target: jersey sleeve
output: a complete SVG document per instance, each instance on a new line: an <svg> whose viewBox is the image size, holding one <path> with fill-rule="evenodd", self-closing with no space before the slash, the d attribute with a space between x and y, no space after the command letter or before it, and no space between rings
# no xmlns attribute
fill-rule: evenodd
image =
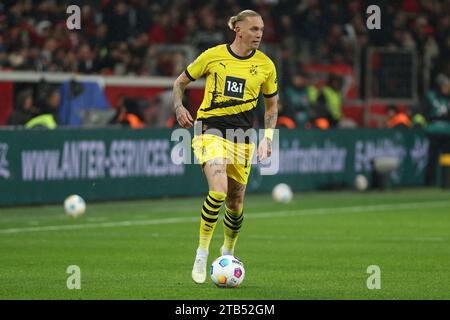
<svg viewBox="0 0 450 320"><path fill-rule="evenodd" d="M209 56L209 50L206 50L201 54L190 64L188 66L185 71L185 73L191 81L194 81L200 78L205 74L206 74L208 70Z"/></svg>
<svg viewBox="0 0 450 320"><path fill-rule="evenodd" d="M269 74L266 80L262 85L262 92L265 98L269 98L274 96L278 93L277 76L275 66L272 61L269 68L270 68Z"/></svg>

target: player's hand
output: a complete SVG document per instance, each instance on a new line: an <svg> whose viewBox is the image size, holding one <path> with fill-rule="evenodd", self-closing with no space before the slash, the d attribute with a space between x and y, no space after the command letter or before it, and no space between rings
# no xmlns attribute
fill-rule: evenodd
<svg viewBox="0 0 450 320"><path fill-rule="evenodd" d="M272 142L269 138L265 137L261 142L258 147L257 155L259 163L267 159L271 156L272 152Z"/></svg>
<svg viewBox="0 0 450 320"><path fill-rule="evenodd" d="M191 128L193 125L193 119L189 112L182 104L175 106L175 108L176 118L180 126L184 128Z"/></svg>

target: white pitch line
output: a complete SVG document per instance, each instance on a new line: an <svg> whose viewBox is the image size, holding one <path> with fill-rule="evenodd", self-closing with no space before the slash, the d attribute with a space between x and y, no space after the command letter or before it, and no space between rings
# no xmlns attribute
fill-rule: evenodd
<svg viewBox="0 0 450 320"><path fill-rule="evenodd" d="M300 216L315 215L334 214L357 213L371 212L376 211L381 212L391 210L402 210L450 207L450 201L434 201L432 202L404 203L396 204L357 206L330 208L323 208L299 210L279 211L274 211L251 214L246 214L246 218L255 219L262 219L271 218L279 216ZM106 222L66 225L46 226L16 228L12 228L0 230L0 234L10 234L26 232L58 231L63 230L73 230L95 228L101 228L124 227L132 226L157 225L179 223L196 222L200 221L198 217L178 217L174 218L170 218L143 220L132 220L112 222Z"/></svg>
<svg viewBox="0 0 450 320"><path fill-rule="evenodd" d="M15 228L7 229L0 230L0 234L7 234L25 232L55 231L64 230L72 230L94 228L124 227L128 226L145 225L155 225L177 223L198 221L198 217L182 217L178 218L168 218L162 219L144 220L140 220L132 221L134 220L112 222L92 223L81 224L67 225L47 226L35 227Z"/></svg>
<svg viewBox="0 0 450 320"><path fill-rule="evenodd" d="M333 214L355 213L376 211L401 210L418 209L431 208L450 207L450 201L433 201L431 202L405 203L395 204L378 205L356 206L347 207L329 208L322 208L302 210L288 211L264 212L251 217L253 218L263 218L277 216L297 216L310 215Z"/></svg>

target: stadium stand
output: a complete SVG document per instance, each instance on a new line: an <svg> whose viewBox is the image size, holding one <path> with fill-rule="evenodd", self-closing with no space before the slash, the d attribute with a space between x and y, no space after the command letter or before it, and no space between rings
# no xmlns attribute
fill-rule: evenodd
<svg viewBox="0 0 450 320"><path fill-rule="evenodd" d="M439 72L450 77L450 63L448 59L450 48L449 39L450 17L445 13L450 11L449 1L429 0L400 0L382 2L382 30L371 31L366 28L366 1L359 0L345 1L304 0L300 1L274 0L256 0L251 2L238 0L218 1L185 0L147 1L59 1L5 0L0 5L0 70L9 71L67 72L81 74L108 76L157 76L176 77L196 55L206 48L231 40L232 32L224 28L227 17L249 6L261 13L265 22L264 42L267 47L275 48L274 55L278 61L280 82L283 87L293 86L291 80L299 73L312 69L316 77L313 82L319 88L325 83L327 74L321 77L315 66L333 66L333 72L338 74L343 67L352 67L357 76L352 88L347 88L343 98L365 99L367 91L365 77L367 71L366 50L373 46L395 49L412 49L417 55L417 70L426 70L417 76L418 93L421 97L432 85ZM382 98L389 94L396 97L404 92L400 76L409 77L403 70L397 70L399 81L390 83L386 81L387 73L378 75L379 88L377 92ZM66 9L69 4L80 5L82 30L68 30L66 26ZM352 118L360 125L378 126L378 122L368 123L363 118L359 108L346 108L343 115ZM378 109L384 116L387 104L383 102ZM3 111L3 125L12 110ZM410 113L414 113L421 106L410 106ZM284 103L289 102L289 98L282 92ZM14 97L18 96L20 89L15 88ZM390 85L385 90L383 84ZM292 107L287 104L286 111ZM384 117L379 122L385 123Z"/></svg>

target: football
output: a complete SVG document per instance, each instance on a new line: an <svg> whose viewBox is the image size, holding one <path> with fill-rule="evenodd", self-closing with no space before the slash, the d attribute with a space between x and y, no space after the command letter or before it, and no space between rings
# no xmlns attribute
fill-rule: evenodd
<svg viewBox="0 0 450 320"><path fill-rule="evenodd" d="M210 268L210 275L212 280L218 287L231 288L235 288L239 286L244 281L245 271L243 263L237 258L231 255L223 255L214 260Z"/></svg>
<svg viewBox="0 0 450 320"><path fill-rule="evenodd" d="M357 174L355 178L355 188L359 191L363 191L367 190L368 186L368 182L367 178L363 175L361 174Z"/></svg>
<svg viewBox="0 0 450 320"><path fill-rule="evenodd" d="M84 214L86 209L86 204L84 200L81 196L77 195L70 195L65 199L64 204L65 213L69 216L74 218L80 216Z"/></svg>
<svg viewBox="0 0 450 320"><path fill-rule="evenodd" d="M280 183L273 188L272 193L273 200L280 203L288 203L292 200L293 196L293 193L291 189L288 185L284 183Z"/></svg>

